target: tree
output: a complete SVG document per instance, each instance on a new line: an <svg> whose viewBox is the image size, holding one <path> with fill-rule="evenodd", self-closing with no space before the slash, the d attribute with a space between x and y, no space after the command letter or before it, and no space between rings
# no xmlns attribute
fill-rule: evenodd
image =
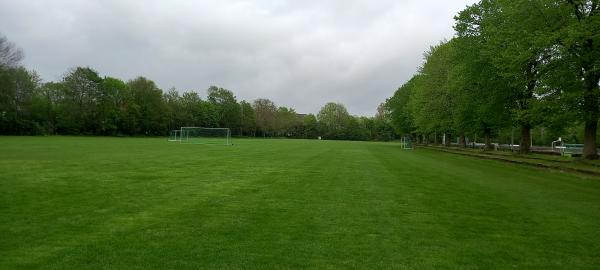
<svg viewBox="0 0 600 270"><path fill-rule="evenodd" d="M52 82L41 84L41 85L38 89L36 96L36 113L38 120L44 127L45 133L53 134L57 134L57 120L58 106L60 103L62 97L64 84Z"/></svg>
<svg viewBox="0 0 600 270"><path fill-rule="evenodd" d="M559 28L557 39L549 40L553 43L547 49L552 56L551 61L557 71L552 75L558 75L563 80L553 80L553 85L564 90L562 96L570 95L562 99L573 104L577 104L576 109L584 126L584 143L583 156L589 159L597 159L597 136L598 122L600 115L600 37L598 33L600 29L600 3L596 0L555 0L544 6L548 13L559 13L561 19L555 21ZM580 102L573 102L574 98Z"/></svg>
<svg viewBox="0 0 600 270"><path fill-rule="evenodd" d="M102 85L102 79L95 70L88 67L77 67L70 70L65 76L62 81L63 85L62 90L64 90L63 96L61 100L60 108L58 116L58 126L59 132L69 134L92 134L96 131L98 122L95 116Z"/></svg>
<svg viewBox="0 0 600 270"><path fill-rule="evenodd" d="M183 107L181 98L178 91L174 88L170 88L163 96L167 108L169 121L168 126L169 130L177 130L184 126L185 121L184 119L186 112Z"/></svg>
<svg viewBox="0 0 600 270"><path fill-rule="evenodd" d="M24 57L24 55L21 49L16 47L16 45L8 40L6 37L0 34L0 69L15 68L19 66L21 62Z"/></svg>
<svg viewBox="0 0 600 270"><path fill-rule="evenodd" d="M128 90L126 83L119 79L111 77L105 77L102 81L100 89L97 96L97 108L95 117L96 125L96 133L102 135L114 135L118 133L120 124L122 120L122 113L121 109L122 101L122 96L126 94Z"/></svg>
<svg viewBox="0 0 600 270"><path fill-rule="evenodd" d="M137 108L134 112L136 113L136 134L155 135L163 135L166 133L167 121L167 108L162 95L162 91L156 86L154 82L143 77L139 77L133 80L132 80L127 83L132 92L133 100Z"/></svg>
<svg viewBox="0 0 600 270"><path fill-rule="evenodd" d="M302 138L309 138L314 139L318 137L319 135L319 128L317 119L315 115L311 114L306 114L302 119L302 128L303 126Z"/></svg>
<svg viewBox="0 0 600 270"><path fill-rule="evenodd" d="M191 127L196 126L204 126L204 119L203 102L198 93L190 91L190 92L184 92L180 99L181 119L181 123L178 127L187 126Z"/></svg>
<svg viewBox="0 0 600 270"><path fill-rule="evenodd" d="M283 135L287 137L291 137L295 136L297 126L300 124L300 120L297 114L294 109L285 107L279 107L277 111L276 126L275 130L279 135Z"/></svg>
<svg viewBox="0 0 600 270"><path fill-rule="evenodd" d="M217 112L218 118L218 123L219 127L230 128L233 132L237 132L241 124L240 119L241 112L240 111L240 106L237 102L236 98L233 93L229 90L215 86L211 86L208 90L208 100L215 108Z"/></svg>
<svg viewBox="0 0 600 270"><path fill-rule="evenodd" d="M264 137L268 133L272 133L275 131L277 118L277 108L275 104L271 100L265 99L256 99L253 104L254 109L257 128L259 129Z"/></svg>
<svg viewBox="0 0 600 270"><path fill-rule="evenodd" d="M457 22L455 28L460 36L469 37L479 37L483 42L483 54L490 55L491 62L498 70L500 75L506 79L510 88L505 94L511 99L512 118L521 126L521 132L520 153L528 153L531 139L530 129L541 121L538 115L534 114L537 100L536 93L539 89L540 80L548 61L551 56L552 50L548 50L553 42L554 33L559 26L555 14L545 13L547 9L544 1L484 0L460 12L456 18Z"/></svg>
<svg viewBox="0 0 600 270"><path fill-rule="evenodd" d="M425 134L450 133L454 130L453 118L453 112L455 100L455 95L450 91L449 82L449 75L452 57L452 44L448 42L442 42L441 44L431 47L429 51L425 54L425 62L419 71L420 77L414 83L415 90L411 96L411 109L417 131Z"/></svg>
<svg viewBox="0 0 600 270"><path fill-rule="evenodd" d="M371 131L368 128L364 120L358 117L353 116L349 116L344 124L342 133L337 139L353 140L360 141L369 140Z"/></svg>
<svg viewBox="0 0 600 270"><path fill-rule="evenodd" d="M247 135L255 135L257 123L256 122L256 114L252 105L248 102L244 100L240 102L241 122L240 129L240 135L244 135L245 132L246 134Z"/></svg>
<svg viewBox="0 0 600 270"><path fill-rule="evenodd" d="M350 120L350 115L344 105L340 103L329 102L322 107L317 115L317 119L324 129L324 137L328 139L343 139L344 131Z"/></svg>
<svg viewBox="0 0 600 270"><path fill-rule="evenodd" d="M482 135L485 139L486 149L491 149L491 136L496 135L501 129L510 125L510 101L507 94L511 89L507 87L508 83L503 77L495 75L500 72L491 64L489 56L483 52L483 41L477 36L459 36L452 40L454 48L453 59L453 64L449 75L450 89L454 96L455 102L453 119L455 127L460 134L460 146L466 147L465 132L477 135Z"/></svg>
<svg viewBox="0 0 600 270"><path fill-rule="evenodd" d="M39 76L33 71L29 71L20 65L24 56L22 50L17 47L14 43L9 42L6 37L0 35L0 134L36 134L44 132L43 127L35 120L43 120L34 116L36 96L40 83Z"/></svg>
<svg viewBox="0 0 600 270"><path fill-rule="evenodd" d="M387 99L385 105L390 114L390 120L392 125L397 133L405 135L408 134L414 134L415 130L414 119L409 106L410 98L414 90L419 75L414 75L411 79L396 90L394 94L391 98Z"/></svg>
<svg viewBox="0 0 600 270"><path fill-rule="evenodd" d="M0 133L5 134L29 134L27 135L42 133L43 131L40 125L34 120L32 115L35 96L40 80L36 73L29 71L22 67L9 67L5 68L0 68Z"/></svg>

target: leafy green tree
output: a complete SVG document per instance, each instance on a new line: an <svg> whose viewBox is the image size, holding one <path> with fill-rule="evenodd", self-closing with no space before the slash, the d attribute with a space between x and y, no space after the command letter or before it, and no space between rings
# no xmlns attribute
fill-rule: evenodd
<svg viewBox="0 0 600 270"><path fill-rule="evenodd" d="M24 57L22 50L4 36L0 35L0 134L37 134L45 132L43 125L37 121L44 120L36 116L36 103L37 91L40 85L40 80L38 75L33 71L29 71L21 66L21 62Z"/></svg>
<svg viewBox="0 0 600 270"><path fill-rule="evenodd" d="M202 126L205 124L204 117L203 102L201 98L198 93L189 91L191 92L186 92L181 96L180 101L182 117L182 122L179 126Z"/></svg>
<svg viewBox="0 0 600 270"><path fill-rule="evenodd" d="M163 98L162 90L157 87L154 82L143 77L139 77L133 80L132 80L127 83L132 92L133 100L137 108L133 112L137 114L136 133L138 134L151 135L163 135L166 133L167 125L167 108Z"/></svg>
<svg viewBox="0 0 600 270"><path fill-rule="evenodd" d="M302 134L302 138L307 138L314 139L318 137L319 135L319 128L317 119L315 115L313 114L306 114L302 119L302 125L303 129Z"/></svg>
<svg viewBox="0 0 600 270"><path fill-rule="evenodd" d="M230 128L233 132L237 132L241 124L241 120L240 117L241 113L241 109L233 93L229 90L215 86L211 86L208 90L208 100L215 108L217 112L218 118L218 126L223 127Z"/></svg>
<svg viewBox="0 0 600 270"><path fill-rule="evenodd" d="M185 120L184 119L186 113L183 107L181 98L178 91L174 88L170 88L163 96L167 109L168 116L169 120L168 125L169 130L177 130L181 128L184 124Z"/></svg>
<svg viewBox="0 0 600 270"><path fill-rule="evenodd" d="M420 79L414 82L416 90L411 94L411 109L417 131L425 134L450 133L454 130L453 115L453 111L455 103L455 95L450 91L449 82L449 75L452 57L452 45L448 42L444 42L436 46L431 47L429 51L425 54L425 62L420 70Z"/></svg>
<svg viewBox="0 0 600 270"><path fill-rule="evenodd" d="M0 67L0 134L25 134L29 135L43 133L43 129L38 122L34 120L33 111L34 100L40 81L36 73L29 71L22 67L6 67Z"/></svg>
<svg viewBox="0 0 600 270"><path fill-rule="evenodd" d="M584 144L583 155L588 159L598 159L597 146L597 136L598 122L600 115L600 34L600 2L596 0L546 0L541 13L547 18L551 16L553 24L559 29L550 36L536 36L539 42L546 41L551 43L546 49L552 69L547 79L552 87L547 87L554 95L558 92L564 104L561 106L572 106L577 115L579 121L583 122L584 130Z"/></svg>
<svg viewBox="0 0 600 270"><path fill-rule="evenodd" d="M267 133L272 135L276 128L277 114L277 108L275 104L271 100L265 99L256 99L253 103L253 107L255 112L255 116L257 128L258 128L264 137Z"/></svg>
<svg viewBox="0 0 600 270"><path fill-rule="evenodd" d="M300 124L300 120L297 114L294 109L285 107L279 107L277 111L276 132L281 135L288 137L292 137L296 136L297 128Z"/></svg>
<svg viewBox="0 0 600 270"><path fill-rule="evenodd" d="M253 105L248 102L244 100L240 102L241 122L240 131L240 135L255 135L257 125L256 120L256 114L253 107L251 106Z"/></svg>
<svg viewBox="0 0 600 270"><path fill-rule="evenodd" d="M411 79L396 90L394 94L391 98L387 99L385 104L386 108L390 113L390 118L391 124L395 130L396 133L404 135L410 134L414 136L416 128L414 122L414 117L409 105L411 95L415 90L416 83L420 75L414 75Z"/></svg>
<svg viewBox="0 0 600 270"><path fill-rule="evenodd" d="M119 88L119 93L117 103L117 107L119 112L118 133L120 135L132 135L141 134L139 127L139 118L141 114L141 106L137 104L136 100L136 96L134 95L134 91L130 88L130 84L121 81L119 82L114 82L111 86Z"/></svg>
<svg viewBox="0 0 600 270"><path fill-rule="evenodd" d="M346 122L342 128L342 133L335 139L354 140L359 141L370 140L370 131L365 124L365 122L358 117L353 116L349 116L346 121Z"/></svg>
<svg viewBox="0 0 600 270"><path fill-rule="evenodd" d="M327 139L344 139L344 134L349 123L351 117L346 108L343 104L339 103L329 102L322 107L319 112L317 118L322 127L324 131L324 137Z"/></svg>
<svg viewBox="0 0 600 270"><path fill-rule="evenodd" d="M57 118L57 128L60 134L93 134L97 126L97 122L95 116L97 109L97 100L100 95L102 84L102 79L95 70L88 67L76 67L69 71L63 79L62 83L63 97L60 102Z"/></svg>
<svg viewBox="0 0 600 270"><path fill-rule="evenodd" d="M558 25L554 14L546 13L543 1L482 0L482 1L460 12L456 18L457 22L455 28L460 36L477 37L484 41L482 53L490 56L491 62L498 70L500 76L504 77L510 86L505 94L511 99L512 119L521 126L521 132L520 153L528 153L530 149L530 129L541 121L541 116L534 114L537 100L536 94L539 90L540 80L548 60L551 56L550 46L552 42L553 33L557 30Z"/></svg>
<svg viewBox="0 0 600 270"><path fill-rule="evenodd" d="M122 97L128 90L126 83L119 79L111 77L105 77L102 81L101 86L95 98L96 100L96 108L94 120L96 123L96 134L105 135L116 135L119 131L120 122L122 121L122 112L120 107L122 103Z"/></svg>
<svg viewBox="0 0 600 270"><path fill-rule="evenodd" d="M57 134L57 118L58 106L60 103L62 97L64 84L52 82L48 82L40 85L37 92L35 102L35 114L37 117L38 121L44 128L45 133L52 134Z"/></svg>
<svg viewBox="0 0 600 270"><path fill-rule="evenodd" d="M492 65L490 58L483 51L483 41L477 36L460 36L452 40L454 48L453 63L449 76L450 88L455 97L454 115L454 124L460 136L460 144L464 147L466 143L464 132L484 137L486 148L491 149L491 137L497 134L504 128L511 126L510 99L506 94L512 90L507 87L508 81L502 77L496 75L500 72Z"/></svg>

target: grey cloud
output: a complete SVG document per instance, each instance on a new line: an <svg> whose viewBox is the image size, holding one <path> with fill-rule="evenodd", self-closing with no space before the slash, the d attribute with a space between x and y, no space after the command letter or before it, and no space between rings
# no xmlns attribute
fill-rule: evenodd
<svg viewBox="0 0 600 270"><path fill-rule="evenodd" d="M181 91L194 90L203 93L211 85L217 85L233 90L240 99L252 100L261 97L272 99L280 106L290 106L303 113L316 113L321 106L330 100L345 103L351 113L359 115L373 115L378 104L393 94L394 90L410 77L421 63L423 51L440 40L452 36L453 15L474 0L438 1L273 1L24 1L0 0L0 32L24 49L26 66L39 72L44 80L59 80L69 68L81 65L91 66L103 75L129 79L142 75L154 80L163 89L174 87Z"/></svg>

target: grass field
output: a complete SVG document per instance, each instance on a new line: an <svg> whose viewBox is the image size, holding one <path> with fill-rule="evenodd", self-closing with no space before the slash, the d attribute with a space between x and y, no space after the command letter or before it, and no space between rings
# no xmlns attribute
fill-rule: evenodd
<svg viewBox="0 0 600 270"><path fill-rule="evenodd" d="M438 268L490 269L495 268L592 269L600 266L600 179L542 170L422 149L407 151L392 143L289 140L234 140L235 146L182 145L161 139L134 138L40 137L0 137L0 269L152 269L156 268L185 269L359 268L364 269L400 268Z"/></svg>

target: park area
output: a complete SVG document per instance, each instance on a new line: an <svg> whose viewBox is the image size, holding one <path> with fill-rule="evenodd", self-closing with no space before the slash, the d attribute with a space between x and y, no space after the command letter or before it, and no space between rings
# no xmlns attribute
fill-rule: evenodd
<svg viewBox="0 0 600 270"><path fill-rule="evenodd" d="M600 265L600 177L521 165L422 148L403 150L398 143L273 139L233 139L233 145L182 144L161 138L55 137L0 137L0 269L272 269L295 268L337 269L438 268L490 269L497 268L591 269Z"/></svg>

